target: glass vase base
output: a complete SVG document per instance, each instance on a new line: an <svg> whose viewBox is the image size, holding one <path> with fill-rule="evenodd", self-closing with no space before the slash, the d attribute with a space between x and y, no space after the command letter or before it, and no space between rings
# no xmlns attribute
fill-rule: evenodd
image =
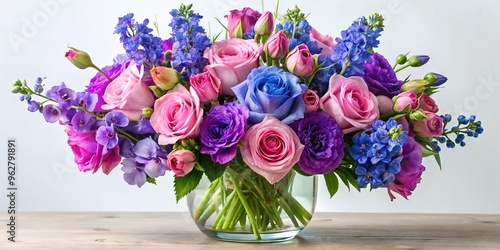
<svg viewBox="0 0 500 250"><path fill-rule="evenodd" d="M201 229L202 233L211 238L218 240L231 242L254 243L260 243L281 242L291 240L295 238L295 236L302 230L298 229L285 231L273 232L264 232L260 233L261 239L256 239L256 236L254 234L246 232L228 231L219 231L208 229Z"/></svg>

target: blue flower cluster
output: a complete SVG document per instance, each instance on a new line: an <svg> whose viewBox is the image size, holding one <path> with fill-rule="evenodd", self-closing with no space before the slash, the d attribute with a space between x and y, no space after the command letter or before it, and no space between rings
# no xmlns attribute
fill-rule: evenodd
<svg viewBox="0 0 500 250"><path fill-rule="evenodd" d="M379 120L373 123L369 131L357 134L352 138L353 144L349 152L351 157L356 161L354 170L358 176L357 180L359 187L366 187L369 183L371 188L388 187L394 180L396 175L401 169L400 165L402 158L400 154L403 146L407 139L407 132L402 130L402 126L397 123L392 117L386 122Z"/></svg>
<svg viewBox="0 0 500 250"><path fill-rule="evenodd" d="M434 146L437 152L442 151L438 143L445 144L447 148L454 148L458 143L462 148L466 146L465 140L466 136L471 137L478 138L480 134L482 134L484 130L481 124L481 121L476 121L476 115L471 115L468 119L463 115L459 115L457 118L458 125L454 126L450 129L444 128L443 131L442 136L437 138L433 141ZM445 126L452 121L452 116L448 114L442 116ZM454 140L448 136L455 134L456 136Z"/></svg>
<svg viewBox="0 0 500 250"><path fill-rule="evenodd" d="M162 39L150 33L154 30L146 26L149 24L149 20L145 19L142 23L135 22L133 18L134 14L130 13L120 18L114 32L114 33L120 35L120 40L129 58L133 59L139 66L146 62L153 64L160 64L163 60L164 52L162 46Z"/></svg>
<svg viewBox="0 0 500 250"><path fill-rule="evenodd" d="M321 97L326 93L329 87L329 81L331 76L337 72L341 71L341 65L334 62L330 57L326 56L327 57L320 56L318 59L318 65L320 65L322 69L317 71L314 76L309 87L310 88L316 91L317 94Z"/></svg>
<svg viewBox="0 0 500 250"><path fill-rule="evenodd" d="M316 41L311 40L310 35L312 28L306 20L301 20L296 23L294 28L294 23L290 20L286 20L284 24L280 23L276 25L277 29L285 33L289 39L289 50L291 51L296 47L301 44L305 44L308 48L311 54L321 54L321 48L319 48Z"/></svg>
<svg viewBox="0 0 500 250"><path fill-rule="evenodd" d="M203 27L199 26L199 21L203 17L189 9L186 9L182 11L175 9L170 12L173 18L169 25L172 29L172 36L170 40L173 43L172 48L174 52L171 56L171 62L176 70L180 72L185 72L182 76L185 81L188 81L190 76L203 72L203 68L208 64L208 59L204 58L203 55L205 49L211 46L210 40L207 36Z"/></svg>
<svg viewBox="0 0 500 250"><path fill-rule="evenodd" d="M370 57L372 48L378 47L379 42L377 39L383 30L383 28L375 26L371 23L376 21L372 19L366 19L365 17L361 17L352 24L348 29L341 32L341 38L336 39L337 44L331 54L331 59L338 64L347 67L343 75L347 77L357 74L362 74L364 64L371 61Z"/></svg>

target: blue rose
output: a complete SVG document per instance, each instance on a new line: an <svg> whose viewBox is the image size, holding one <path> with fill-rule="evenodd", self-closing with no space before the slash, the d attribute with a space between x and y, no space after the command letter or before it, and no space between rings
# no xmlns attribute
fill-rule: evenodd
<svg viewBox="0 0 500 250"><path fill-rule="evenodd" d="M299 78L292 74L274 66L261 66L252 70L245 81L233 87L232 89L240 103L247 107L250 111L248 121L251 125L259 123L267 116L272 116L280 120L284 123L289 124L304 117L305 108L305 104L302 98L302 93L308 88L303 84L299 84Z"/></svg>

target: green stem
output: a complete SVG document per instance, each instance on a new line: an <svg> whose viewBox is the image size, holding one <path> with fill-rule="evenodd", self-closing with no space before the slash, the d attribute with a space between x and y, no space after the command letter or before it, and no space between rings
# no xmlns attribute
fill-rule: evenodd
<svg viewBox="0 0 500 250"><path fill-rule="evenodd" d="M395 69L395 73L397 73L406 68L410 67L410 65L408 64L404 66L396 70Z"/></svg>
<svg viewBox="0 0 500 250"><path fill-rule="evenodd" d="M212 182L207 190L203 196L201 201L198 204L195 210L194 215L194 220L197 221L205 209L208 203L212 197L215 192L216 187L217 188L219 181L220 183L220 178L219 178Z"/></svg>
<svg viewBox="0 0 500 250"><path fill-rule="evenodd" d="M250 221L250 223L252 227L253 232L257 240L261 240L261 237L257 227L256 228L256 223L253 212L250 207L242 190L240 185L236 179L231 175L230 176L231 180L234 186L238 196L244 207Z"/></svg>
<svg viewBox="0 0 500 250"><path fill-rule="evenodd" d="M241 217L243 212L244 212L244 208L242 204L240 202L236 212L234 218L232 218L232 222L229 229L233 230L236 226Z"/></svg>
<svg viewBox="0 0 500 250"><path fill-rule="evenodd" d="M225 208L230 206L229 211L224 221L224 225L223 223L222 229L225 230L229 228L233 221L237 211L240 203L238 201L240 200L236 199L229 203L229 201L226 206L223 207Z"/></svg>
<svg viewBox="0 0 500 250"><path fill-rule="evenodd" d="M115 127L114 128L115 130L126 138L130 139L131 140L136 143L139 141L139 140L132 135L119 128Z"/></svg>
<svg viewBox="0 0 500 250"><path fill-rule="evenodd" d="M279 201L281 206L285 212L289 217L290 219L293 223L295 227L299 227L299 225L297 221L293 212L289 206L283 198L279 198Z"/></svg>
<svg viewBox="0 0 500 250"><path fill-rule="evenodd" d="M199 217L197 221L198 224L204 225L206 221L215 211L220 204L220 202L221 202L219 197L216 197L208 206Z"/></svg>
<svg viewBox="0 0 500 250"><path fill-rule="evenodd" d="M93 65L89 66L95 69L101 74L110 82L112 82L112 79L104 72L99 68L97 66Z"/></svg>

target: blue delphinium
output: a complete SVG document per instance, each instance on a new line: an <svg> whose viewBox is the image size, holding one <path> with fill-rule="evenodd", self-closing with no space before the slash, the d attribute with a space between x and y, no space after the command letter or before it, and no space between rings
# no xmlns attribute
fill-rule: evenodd
<svg viewBox="0 0 500 250"><path fill-rule="evenodd" d="M438 143L445 144L447 148L454 148L457 144L462 147L466 146L465 140L466 136L471 137L478 138L480 134L482 134L484 130L482 126L481 121L477 121L475 115L471 115L468 119L463 115L459 115L456 120L458 124L450 129L445 127L452 121L452 116L448 114L440 116L443 118L444 126L442 136L433 139L433 144L435 149L438 153L441 149ZM455 139L451 138L452 135L455 135Z"/></svg>
<svg viewBox="0 0 500 250"><path fill-rule="evenodd" d="M289 39L289 50L292 50L300 44L304 44L308 47L309 51L313 54L321 54L321 48L319 48L316 41L311 40L310 35L312 28L306 20L299 20L294 24L291 20L287 20L282 24L276 24L278 31L282 31L286 34Z"/></svg>
<svg viewBox="0 0 500 250"><path fill-rule="evenodd" d="M204 58L203 55L205 49L211 46L210 40L207 36L204 28L199 25L199 22L202 18L202 16L192 11L190 6L181 5L181 9L175 9L170 12L172 16L172 20L169 25L172 29L170 41L174 44L172 48L175 52L171 56L171 62L175 69L183 73L182 76L183 80L188 81L190 76L203 72L203 68L208 64L208 59Z"/></svg>
<svg viewBox="0 0 500 250"><path fill-rule="evenodd" d="M402 126L397 123L394 119L391 118L386 122L379 120L373 123L369 131L356 134L352 139L353 143L349 153L356 163L354 169L355 172L358 176L357 180L359 187L365 187L369 184L371 188L388 187L394 180L396 175L400 170L400 163L402 159L401 150L407 138L407 132L402 130Z"/></svg>
<svg viewBox="0 0 500 250"><path fill-rule="evenodd" d="M120 35L120 42L122 42L128 57L136 62L136 64L141 65L144 63L148 63L153 65L161 63L163 60L164 51L161 45L162 39L150 33L154 30L147 26L150 20L146 19L141 23L136 22L133 18L134 14L130 13L120 18L114 32L114 33Z"/></svg>
<svg viewBox="0 0 500 250"><path fill-rule="evenodd" d="M368 18L362 17L352 23L352 24L348 29L341 32L341 37L336 39L337 44L331 54L331 59L336 63L345 67L343 74L346 78L347 77L357 74L362 74L364 64L371 61L370 56L373 48L378 47L379 42L377 39L383 30L383 19L378 15L373 15Z"/></svg>

